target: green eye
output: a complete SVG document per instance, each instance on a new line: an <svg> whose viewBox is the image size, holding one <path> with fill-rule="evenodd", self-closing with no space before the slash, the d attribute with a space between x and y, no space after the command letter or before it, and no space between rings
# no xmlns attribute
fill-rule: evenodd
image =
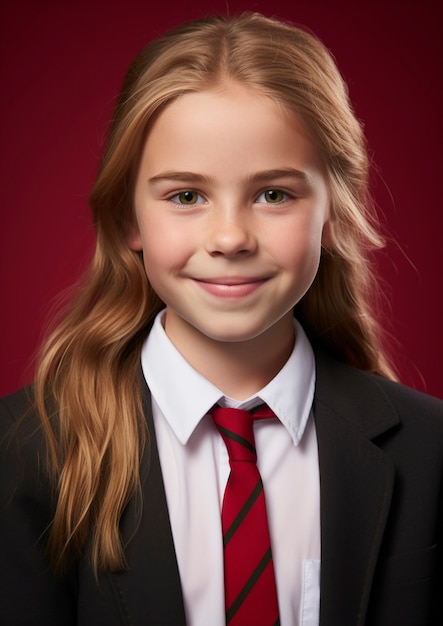
<svg viewBox="0 0 443 626"><path fill-rule="evenodd" d="M281 190L277 189L268 189L260 194L256 201L256 202L260 203L277 204L284 202L288 198L288 194Z"/></svg>
<svg viewBox="0 0 443 626"><path fill-rule="evenodd" d="M176 195L177 199L180 204L188 205L192 205L197 203L198 201L198 194L193 191L188 190L180 192Z"/></svg>
<svg viewBox="0 0 443 626"><path fill-rule="evenodd" d="M281 190L277 190L272 189L268 190L264 193L265 200L270 203L277 203L281 202L284 198L284 194Z"/></svg>

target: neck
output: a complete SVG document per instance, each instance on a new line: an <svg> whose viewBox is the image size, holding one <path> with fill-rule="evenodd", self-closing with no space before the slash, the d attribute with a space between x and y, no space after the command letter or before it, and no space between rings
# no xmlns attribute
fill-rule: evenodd
<svg viewBox="0 0 443 626"><path fill-rule="evenodd" d="M215 340L199 332L195 327L189 326L185 333L178 333L175 316L166 313L165 332L175 346L192 367L229 397L241 401L258 392L276 376L289 358L295 342L295 332L291 313L257 337L244 341L227 342Z"/></svg>

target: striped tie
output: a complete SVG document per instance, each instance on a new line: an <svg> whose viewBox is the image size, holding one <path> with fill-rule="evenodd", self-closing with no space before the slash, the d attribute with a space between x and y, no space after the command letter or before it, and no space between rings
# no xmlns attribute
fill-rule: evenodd
<svg viewBox="0 0 443 626"><path fill-rule="evenodd" d="M239 409L215 407L211 412L214 421L227 447L231 471L225 491L222 509L222 527L223 533L226 623L230 626L276 626L280 623L277 597L263 485L256 463L257 459L253 429L253 420L275 417L271 410L264 405L253 413Z"/></svg>

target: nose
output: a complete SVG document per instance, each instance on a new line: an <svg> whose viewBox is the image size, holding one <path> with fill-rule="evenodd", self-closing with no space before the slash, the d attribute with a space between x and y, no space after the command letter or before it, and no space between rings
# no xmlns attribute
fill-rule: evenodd
<svg viewBox="0 0 443 626"><path fill-rule="evenodd" d="M225 207L220 208L215 208L210 218L207 241L207 251L213 256L221 255L229 257L247 256L255 252L257 245L257 240L254 232L253 219L246 207L233 208Z"/></svg>

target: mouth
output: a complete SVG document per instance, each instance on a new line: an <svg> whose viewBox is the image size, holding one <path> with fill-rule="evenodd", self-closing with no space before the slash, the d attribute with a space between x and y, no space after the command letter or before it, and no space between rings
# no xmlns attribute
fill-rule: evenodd
<svg viewBox="0 0 443 626"><path fill-rule="evenodd" d="M219 277L199 279L193 279L196 284L206 292L217 297L228 298L239 298L244 297L253 293L260 289L260 287L268 281L270 277Z"/></svg>

